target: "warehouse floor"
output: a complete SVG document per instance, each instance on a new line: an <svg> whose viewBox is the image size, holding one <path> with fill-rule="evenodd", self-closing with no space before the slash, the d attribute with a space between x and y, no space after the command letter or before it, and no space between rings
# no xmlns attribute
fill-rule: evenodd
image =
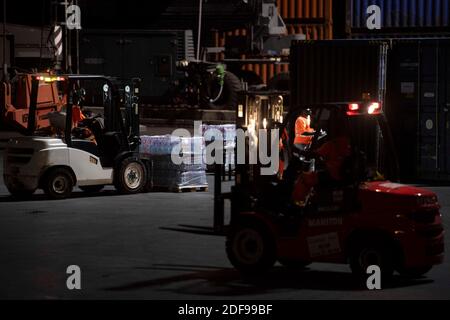
<svg viewBox="0 0 450 320"><path fill-rule="evenodd" d="M39 191L31 201L15 202L9 197L6 189L0 180L0 299L59 299L126 299L130 298L147 299L370 299L450 299L450 261L448 254L444 264L434 268L426 278L413 281L396 278L392 287L377 292L357 289L352 283L348 267L328 264L314 264L302 272L289 271L278 265L267 277L247 282L232 268L225 255L224 238L171 231L167 229L184 224L210 226L212 222L213 199L212 188L208 192L186 193L154 193L125 196L118 195L110 188L94 196L86 196L77 190L71 199L60 201L47 201ZM66 270L69 265L78 265L81 269L81 290L69 291L66 286ZM450 223L450 187L432 188L439 194L447 231ZM448 236L446 246L450 245Z"/></svg>

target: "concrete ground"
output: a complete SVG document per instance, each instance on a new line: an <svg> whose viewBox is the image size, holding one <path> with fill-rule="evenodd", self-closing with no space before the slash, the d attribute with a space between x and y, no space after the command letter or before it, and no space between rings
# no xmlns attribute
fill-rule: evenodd
<svg viewBox="0 0 450 320"><path fill-rule="evenodd" d="M39 191L31 201L15 201L10 198L2 180L0 180L0 299L198 299L450 299L450 257L446 256L445 263L436 267L424 278L412 282L397 277L391 287L380 291L361 290L354 286L347 266L327 264L313 264L303 272L290 271L278 266L266 277L249 282L243 279L231 266L226 257L223 237L199 235L168 230L164 227L176 227L183 224L209 226L212 222L213 200L212 187L209 192L187 193L154 193L125 196L117 195L111 187L96 195L86 196L77 189L72 198L60 201L47 201ZM66 287L66 268L70 265L77 265L81 268L82 290L70 292ZM431 188L439 194L446 231L450 227L450 187ZM447 236L446 247L450 245Z"/></svg>

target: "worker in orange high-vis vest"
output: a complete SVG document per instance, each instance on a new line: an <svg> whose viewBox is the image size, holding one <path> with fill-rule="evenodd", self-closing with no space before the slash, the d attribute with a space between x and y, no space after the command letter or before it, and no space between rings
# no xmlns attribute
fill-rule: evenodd
<svg viewBox="0 0 450 320"><path fill-rule="evenodd" d="M334 119L330 134L331 138L330 140L312 152L322 159L326 168L323 176L327 180L342 181L344 178L342 171L344 162L352 155L351 143L348 135L345 118L338 114ZM292 196L292 200L295 205L302 207L306 205L309 196L313 187L319 184L319 172L315 171L311 172L303 172L296 182Z"/></svg>
<svg viewBox="0 0 450 320"><path fill-rule="evenodd" d="M310 146L312 142L314 133L315 132L313 128L311 128L311 110L306 108L302 113L297 119L295 123L295 135L294 144L298 149L303 150L307 150Z"/></svg>
<svg viewBox="0 0 450 320"><path fill-rule="evenodd" d="M80 106L76 105L73 105L72 110L72 128L73 128L77 127L79 123L85 119L86 119L86 116L84 115L82 110Z"/></svg>
<svg viewBox="0 0 450 320"><path fill-rule="evenodd" d="M295 125L295 130L294 145L300 150L305 151L310 147L312 142L313 136L315 132L313 128L311 128L311 109L304 109L301 114L296 120ZM280 156L278 176L281 179L283 179L283 175L286 168L288 164L287 161L288 155L287 157L286 145L289 144L289 135L285 127L280 140L279 146L280 150Z"/></svg>
<svg viewBox="0 0 450 320"><path fill-rule="evenodd" d="M296 119L295 126L295 134L294 141L293 145L297 148L302 151L306 151L311 145L315 131L311 126L311 109L306 109L301 112L300 116ZM279 147L280 149L280 156L278 176L281 179L283 179L283 175L288 165L288 159L286 147L289 143L289 134L286 128L284 128L280 141Z"/></svg>
<svg viewBox="0 0 450 320"><path fill-rule="evenodd" d="M74 97L74 103L72 109L72 128L73 128L77 127L79 123L85 119L86 119L86 117L83 112L83 107L86 94L86 92L82 87L81 89L75 90Z"/></svg>

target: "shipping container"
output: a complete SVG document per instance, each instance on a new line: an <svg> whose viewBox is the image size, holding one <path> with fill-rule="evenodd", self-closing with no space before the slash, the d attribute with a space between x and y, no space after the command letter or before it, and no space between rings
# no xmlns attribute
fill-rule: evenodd
<svg viewBox="0 0 450 320"><path fill-rule="evenodd" d="M304 109L312 106L329 103L346 103L359 102L370 97L372 101L380 102L383 107L386 88L386 65L389 41L345 40L323 40L321 41L300 41L292 43L290 59L291 94L290 99L290 110ZM366 161L385 172L394 175L393 167L395 163L395 158L387 158L379 130L373 125L367 126L366 121L353 121L355 131L354 136L358 138L357 144L365 150Z"/></svg>
<svg viewBox="0 0 450 320"><path fill-rule="evenodd" d="M394 41L388 57L388 75L386 101L387 108L386 112L391 125L397 147L399 151L401 167L401 175L404 180L414 179L450 181L450 39L413 39Z"/></svg>
<svg viewBox="0 0 450 320"><path fill-rule="evenodd" d="M450 22L449 18L450 10L450 0L347 0L346 3L347 16L346 21L346 30L348 35L353 38L372 37L402 37L406 34L413 35L441 36L444 34L450 34ZM369 29L368 25L368 21L373 22L380 21L380 29ZM379 16L376 10L373 12L372 5L376 5L379 11Z"/></svg>
<svg viewBox="0 0 450 320"><path fill-rule="evenodd" d="M277 6L281 16L287 25L289 32L293 34L297 33L310 34L310 36L307 35L307 40L312 39L317 40L332 39L332 0L277 0ZM310 31L306 32L299 32L301 27L305 28L309 28Z"/></svg>
<svg viewBox="0 0 450 320"><path fill-rule="evenodd" d="M291 108L295 108L320 103L360 101L365 93L383 103L385 88L385 67L387 51L389 43L384 41L348 40L324 40L322 41L300 41L292 44L290 59L290 72L292 81L291 94Z"/></svg>
<svg viewBox="0 0 450 320"><path fill-rule="evenodd" d="M450 182L450 39L425 39L370 40L345 40L301 42L294 43L291 49L291 108L305 107L312 104L331 102L346 102L360 100L364 92L381 101L393 134L395 146L399 157L400 177L403 181L429 180Z"/></svg>

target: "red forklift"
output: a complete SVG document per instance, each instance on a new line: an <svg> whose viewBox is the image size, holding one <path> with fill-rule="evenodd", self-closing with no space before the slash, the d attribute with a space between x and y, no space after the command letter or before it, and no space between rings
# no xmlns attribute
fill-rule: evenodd
<svg viewBox="0 0 450 320"><path fill-rule="evenodd" d="M311 106L311 126L315 132L309 150L299 151L294 144L295 122L303 110L293 110L284 118L273 118L268 104L253 105L256 99L248 95L237 109L237 127L246 130L251 126L258 128L277 129L285 133L283 141L287 166L282 179L277 174L266 176L260 174L261 164L237 164L235 170L235 183L229 193L222 193L221 188L223 177L220 165L216 165L214 221L214 232L226 235L226 254L234 267L245 274L255 274L268 271L277 261L288 268L302 268L314 262L349 264L353 273L359 277L367 277L367 268L372 265L379 265L384 280L392 276L395 270L404 276L417 277L424 275L435 265L442 263L444 252L444 230L436 194L426 189L396 183L398 167L390 133L381 103L366 100L361 102L327 104ZM334 126L345 126L351 146L351 152L342 167L344 180L336 181L327 177L325 161L314 151L331 139ZM291 204L291 195L299 175L308 170L316 171L320 182L311 189L307 203L300 208ZM229 224L225 225L225 200L229 200L231 209Z"/></svg>

